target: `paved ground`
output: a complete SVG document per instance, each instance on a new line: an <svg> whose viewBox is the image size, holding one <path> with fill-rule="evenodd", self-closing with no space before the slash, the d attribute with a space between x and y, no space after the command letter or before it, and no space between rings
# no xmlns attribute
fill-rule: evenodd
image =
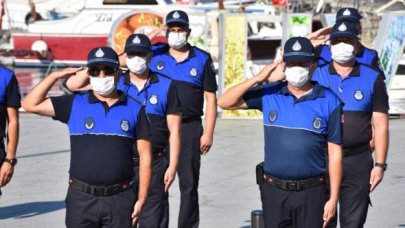
<svg viewBox="0 0 405 228"><path fill-rule="evenodd" d="M69 144L67 130L64 125L49 118L39 117L28 114L21 114L21 138L18 152L19 162L15 170L14 178L8 186L2 189L4 194L0 201L0 228L28 227L33 228L47 228L64 227L64 202L67 186L69 155ZM260 120L224 120L218 119L214 145L209 155L203 157L200 186L201 222L200 228L250 228L250 211L261 207L258 188L255 182L255 166L263 157L263 139L262 126ZM376 228L395 227L405 227L405 168L404 141L405 119L390 119L390 137L391 141L388 161L389 165L384 181L372 195L373 206L370 210L366 227ZM171 220L170 227L176 227L176 222L179 199L178 183L175 182L171 190L170 198L171 204Z"/></svg>

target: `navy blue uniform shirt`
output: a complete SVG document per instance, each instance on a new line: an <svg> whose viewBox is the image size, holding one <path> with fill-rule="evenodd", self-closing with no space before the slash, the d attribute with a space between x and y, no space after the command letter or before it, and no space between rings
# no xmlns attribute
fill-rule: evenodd
<svg viewBox="0 0 405 228"><path fill-rule="evenodd" d="M362 145L368 144L372 137L372 128L371 124L372 112L379 111L383 112L389 109L387 92L383 79L379 74L379 72L366 65L356 63L351 73L346 78L342 79L333 66L333 63L317 68L314 73L311 80L316 81L320 84L329 88L337 94L344 103L343 109L344 113L343 142L343 148L351 148Z"/></svg>
<svg viewBox="0 0 405 228"><path fill-rule="evenodd" d="M67 124L69 129L71 149L70 175L77 179L93 185L110 185L119 183L133 178L133 165L134 145L137 139L145 139L150 137L150 132L149 125L144 108L140 103L132 99L128 98L121 92L118 101L110 107L106 103L99 100L93 95L92 91L87 92L57 97L52 97L51 99L55 112L55 119Z"/></svg>
<svg viewBox="0 0 405 228"><path fill-rule="evenodd" d="M0 66L0 139L6 137L6 124L7 108L15 108L17 109L21 107L21 97L18 82L12 70Z"/></svg>
<svg viewBox="0 0 405 228"><path fill-rule="evenodd" d="M150 72L149 78L143 88L139 91L137 87L130 82L129 71L120 76L117 86L117 89L123 91L126 95L139 101L145 106L147 115L149 120L152 134L151 140L153 152L159 152L166 148L168 144L169 132L167 125L167 114L172 114L181 111L179 97L178 99L177 89L169 78Z"/></svg>
<svg viewBox="0 0 405 228"><path fill-rule="evenodd" d="M341 123L342 105L338 97L331 91L315 83L311 92L298 99L288 91L287 83L280 81L255 88L245 94L243 98L249 109L257 109L263 111L263 117L265 144L265 150L264 169L267 173L286 180L298 180L324 174L326 173L326 158L327 143L330 142L341 145L342 141Z"/></svg>
<svg viewBox="0 0 405 228"><path fill-rule="evenodd" d="M165 75L173 80L178 90L182 108L182 120L194 118L198 118L203 115L204 91L216 92L217 88L216 75L210 55L206 52L196 47L190 47L189 55L183 62L177 62L169 52L169 45L165 44L160 44L156 46L152 46L153 54L154 55L149 65L150 69L155 72Z"/></svg>

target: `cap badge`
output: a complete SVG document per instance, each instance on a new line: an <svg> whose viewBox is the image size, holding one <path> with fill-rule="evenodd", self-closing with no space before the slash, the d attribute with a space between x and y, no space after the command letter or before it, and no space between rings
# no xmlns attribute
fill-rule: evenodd
<svg viewBox="0 0 405 228"><path fill-rule="evenodd" d="M347 29L346 25L343 23L338 27L339 32L340 31L346 31Z"/></svg>
<svg viewBox="0 0 405 228"><path fill-rule="evenodd" d="M180 18L180 14L176 11L175 11L172 16L172 17L176 19Z"/></svg>
<svg viewBox="0 0 405 228"><path fill-rule="evenodd" d="M104 53L100 47L95 54L95 56L99 58L104 56Z"/></svg>
<svg viewBox="0 0 405 228"><path fill-rule="evenodd" d="M137 44L141 43L141 42L138 36L137 36L133 39L132 43Z"/></svg>
<svg viewBox="0 0 405 228"><path fill-rule="evenodd" d="M293 50L296 51L300 51L302 47L298 41L299 40L297 40L292 47Z"/></svg>
<svg viewBox="0 0 405 228"><path fill-rule="evenodd" d="M158 103L158 99L157 95L152 95L149 100L150 104L155 105Z"/></svg>
<svg viewBox="0 0 405 228"><path fill-rule="evenodd" d="M343 13L344 16L350 16L351 14L351 13L347 8Z"/></svg>

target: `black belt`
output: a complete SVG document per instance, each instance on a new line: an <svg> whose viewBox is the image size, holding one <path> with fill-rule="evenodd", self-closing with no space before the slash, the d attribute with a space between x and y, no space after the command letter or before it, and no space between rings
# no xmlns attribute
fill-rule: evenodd
<svg viewBox="0 0 405 228"><path fill-rule="evenodd" d="M363 152L370 151L370 146L369 144L365 144L363 145L362 145L350 148L344 149L343 150L343 156L346 157L352 156L363 153Z"/></svg>
<svg viewBox="0 0 405 228"><path fill-rule="evenodd" d="M310 188L318 186L324 183L325 181L325 176L323 175L313 177L301 180L283 180L273 176L266 174L264 174L266 183L273 185L283 190L290 191L299 191Z"/></svg>
<svg viewBox="0 0 405 228"><path fill-rule="evenodd" d="M96 196L110 196L129 189L133 182L129 180L118 184L116 184L109 186L98 186L90 185L86 183L70 177L69 182L70 185L76 189L83 192Z"/></svg>
<svg viewBox="0 0 405 228"><path fill-rule="evenodd" d="M166 154L166 149L163 149L156 152L153 152L152 161L153 159L153 161L165 156ZM134 164L134 166L137 167L139 166L140 159L139 157L135 157L133 158Z"/></svg>

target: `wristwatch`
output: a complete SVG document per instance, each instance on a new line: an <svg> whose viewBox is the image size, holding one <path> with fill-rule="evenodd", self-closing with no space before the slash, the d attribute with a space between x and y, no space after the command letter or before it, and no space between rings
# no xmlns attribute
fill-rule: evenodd
<svg viewBox="0 0 405 228"><path fill-rule="evenodd" d="M13 166L15 166L17 163L17 159L15 158L11 159L5 158L4 161L9 163Z"/></svg>
<svg viewBox="0 0 405 228"><path fill-rule="evenodd" d="M387 163L380 163L376 162L375 165L375 166L379 167L383 169L383 171L386 171L387 167Z"/></svg>

